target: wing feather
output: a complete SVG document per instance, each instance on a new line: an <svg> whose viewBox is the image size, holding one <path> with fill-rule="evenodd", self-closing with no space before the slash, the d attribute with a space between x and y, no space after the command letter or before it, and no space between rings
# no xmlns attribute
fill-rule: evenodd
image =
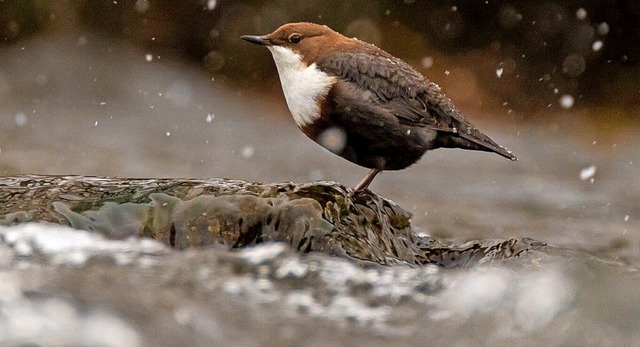
<svg viewBox="0 0 640 347"><path fill-rule="evenodd" d="M353 53L333 53L317 63L319 68L350 82L356 83L361 89L370 91L376 95L378 105L384 107L397 116L400 122L416 126L427 126L439 131L453 131L458 123L467 123L448 99L442 95L439 86L428 80L413 68L401 60L382 51L373 54L369 52Z"/></svg>
<svg viewBox="0 0 640 347"><path fill-rule="evenodd" d="M372 45L368 45L364 50L357 52L334 52L316 63L321 70L337 76L345 82L356 84L358 89L373 95L372 101L378 106L384 108L396 117L400 123L413 126L428 127L443 133L442 147L456 147L487 150L495 152L510 159L515 160L515 156L473 127L443 93L438 85L430 81L405 62L387 53Z"/></svg>

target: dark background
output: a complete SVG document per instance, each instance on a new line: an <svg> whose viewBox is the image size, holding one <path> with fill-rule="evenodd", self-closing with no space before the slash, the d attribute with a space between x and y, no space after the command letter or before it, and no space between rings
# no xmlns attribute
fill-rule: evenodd
<svg viewBox="0 0 640 347"><path fill-rule="evenodd" d="M544 117L562 109L560 99L564 94L573 97L573 110L588 109L583 115L606 119L640 117L640 1L429 1L407 0L303 1L281 0L277 1L137 0L56 1L40 0L0 0L0 37L2 45L12 45L41 32L72 23L89 31L105 33L117 39L125 39L157 55L170 51L198 63L218 80L236 88L278 91L279 87L270 56L238 39L241 34L266 34L287 21L310 21L325 24L346 35L369 41L406 60L442 86L460 104L515 111L514 118L525 119Z"/></svg>

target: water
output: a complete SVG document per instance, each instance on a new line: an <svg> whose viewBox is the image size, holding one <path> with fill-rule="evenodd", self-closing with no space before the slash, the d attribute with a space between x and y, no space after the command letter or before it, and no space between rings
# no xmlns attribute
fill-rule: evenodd
<svg viewBox="0 0 640 347"><path fill-rule="evenodd" d="M284 244L270 243L233 252L217 249L175 251L152 240L113 241L64 227L29 224L0 229L0 287L2 311L0 315L0 344L42 344L128 346L185 344L190 345L305 345L366 343L376 345L485 345L508 344L529 345L636 345L640 340L638 332L638 273L632 268L590 257L580 253L532 254L508 263L464 269L447 269L431 266L421 268L361 266L348 260L319 254L299 255Z"/></svg>
<svg viewBox="0 0 640 347"><path fill-rule="evenodd" d="M508 263L460 269L361 266L350 261L318 254L300 255L277 243L234 252L221 249L175 251L149 240L110 241L86 233L49 225L28 225L0 229L0 344L32 344L130 346L153 345L324 345L329 344L414 345L639 345L640 318L637 267L640 263L640 157L636 123L595 124L560 113L541 123L500 123L470 116L481 130L511 149L521 159L514 163L492 154L447 150L434 151L406 171L381 173L370 187L414 213L412 224L430 236L462 242L472 239L531 237L560 247L553 253L533 253ZM304 137L288 114L281 96L229 90L196 67L169 55L148 62L144 51L86 33L58 33L0 48L0 172L7 175L24 173L102 175L125 177L225 177L267 182L330 179L354 186L368 171L343 161ZM582 180L581 173L593 166L595 171Z"/></svg>

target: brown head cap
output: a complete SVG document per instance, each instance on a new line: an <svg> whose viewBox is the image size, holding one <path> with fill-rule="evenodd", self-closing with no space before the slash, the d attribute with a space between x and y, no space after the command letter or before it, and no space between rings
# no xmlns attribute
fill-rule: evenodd
<svg viewBox="0 0 640 347"><path fill-rule="evenodd" d="M280 46L288 48L300 54L307 65L318 60L319 55L328 53L339 49L345 45L355 41L346 37L326 26L313 23L303 22L299 23L289 23L283 25L270 34L262 36L243 36L242 38L250 42L268 46Z"/></svg>

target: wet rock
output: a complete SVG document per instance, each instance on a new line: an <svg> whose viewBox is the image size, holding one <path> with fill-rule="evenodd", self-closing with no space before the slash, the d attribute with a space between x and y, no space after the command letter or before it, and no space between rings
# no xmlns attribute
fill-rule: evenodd
<svg viewBox="0 0 640 347"><path fill-rule="evenodd" d="M512 258L532 249L542 250L546 245L527 239L475 241L460 245L445 244L429 237L419 236L412 230L410 222L412 215L393 202L369 191L354 192L335 182L318 182L301 184L285 183L264 184L224 179L193 180L153 179L126 179L71 176L46 176L26 175L0 178L0 224L9 225L31 221L45 221L99 233L113 239L122 239L134 236L149 237L178 249L222 245L229 248L239 248L271 241L285 242L301 252L320 252L348 257L360 261L387 265L400 264L418 265L435 264L450 267L462 266Z"/></svg>

